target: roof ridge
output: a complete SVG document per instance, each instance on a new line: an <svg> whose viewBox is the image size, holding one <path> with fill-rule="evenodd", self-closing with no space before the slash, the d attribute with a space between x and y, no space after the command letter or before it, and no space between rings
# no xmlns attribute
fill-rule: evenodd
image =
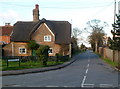
<svg viewBox="0 0 120 89"><path fill-rule="evenodd" d="M67 21L63 20L65 21L61 20L47 20L44 18L43 17L40 21L44 22L45 21L49 21L54 22L52 21L57 22L69 22Z"/></svg>
<svg viewBox="0 0 120 89"><path fill-rule="evenodd" d="M20 22L24 23L31 22L35 23L37 22L31 21L17 21L18 24Z"/></svg>

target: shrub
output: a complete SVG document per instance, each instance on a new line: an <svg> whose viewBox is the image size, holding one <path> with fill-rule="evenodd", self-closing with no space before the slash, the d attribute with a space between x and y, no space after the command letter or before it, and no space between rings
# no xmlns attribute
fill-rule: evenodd
<svg viewBox="0 0 120 89"><path fill-rule="evenodd" d="M45 66L47 65L48 58L48 54L49 46L41 45L36 51L36 55L39 56L39 59L44 67Z"/></svg>
<svg viewBox="0 0 120 89"><path fill-rule="evenodd" d="M39 44L38 44L33 40L29 41L29 43L27 45L29 50L30 48L32 51L32 56L36 55L34 54L34 50L37 50L39 48Z"/></svg>
<svg viewBox="0 0 120 89"><path fill-rule="evenodd" d="M61 56L63 55L56 53L56 63L57 63L61 60Z"/></svg>

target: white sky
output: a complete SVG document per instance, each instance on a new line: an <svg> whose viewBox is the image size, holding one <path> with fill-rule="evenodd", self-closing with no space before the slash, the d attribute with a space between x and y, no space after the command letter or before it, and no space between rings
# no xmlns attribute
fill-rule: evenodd
<svg viewBox="0 0 120 89"><path fill-rule="evenodd" d="M44 18L48 20L61 20L70 21L68 22L72 23L72 28L77 27L81 30L86 27L86 22L93 19L99 19L99 20L107 22L109 25L110 26L106 28L105 31L108 35L109 36L111 36L111 34L110 32L112 28L111 24L113 24L114 16L114 0L23 0L0 0L0 27L1 25L3 26L6 22L10 22L12 25L18 21L31 21L33 20L32 15L32 11L35 7L35 4L39 4L40 18L40 19ZM85 42L87 38L87 34L85 33L83 33L80 37L84 38L84 40L79 41L80 43ZM120 0L116 0L118 4L118 2Z"/></svg>

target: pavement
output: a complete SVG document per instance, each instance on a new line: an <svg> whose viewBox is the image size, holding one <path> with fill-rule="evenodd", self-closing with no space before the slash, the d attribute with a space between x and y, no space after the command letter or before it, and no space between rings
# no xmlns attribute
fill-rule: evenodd
<svg viewBox="0 0 120 89"><path fill-rule="evenodd" d="M48 71L60 69L65 67L69 65L75 61L76 61L75 55L70 61L66 62L63 64L58 65L49 67L39 68L26 69L18 70L2 71L0 71L0 76L14 75L26 74L31 73L43 72Z"/></svg>

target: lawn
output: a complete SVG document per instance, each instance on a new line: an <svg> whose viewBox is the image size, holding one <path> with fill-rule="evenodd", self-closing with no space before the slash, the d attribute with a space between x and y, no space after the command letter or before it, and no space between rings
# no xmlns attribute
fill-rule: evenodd
<svg viewBox="0 0 120 89"><path fill-rule="evenodd" d="M19 62L18 61L12 62L8 62L8 67L7 65L7 61L3 60L0 60L0 64L1 64L0 68L2 71L11 70L17 70L24 69L35 68L39 68L46 67L53 66L65 63L61 61L60 62L50 61L48 61L46 66L43 66L40 61L32 61L24 62L20 62L20 66L19 67Z"/></svg>

